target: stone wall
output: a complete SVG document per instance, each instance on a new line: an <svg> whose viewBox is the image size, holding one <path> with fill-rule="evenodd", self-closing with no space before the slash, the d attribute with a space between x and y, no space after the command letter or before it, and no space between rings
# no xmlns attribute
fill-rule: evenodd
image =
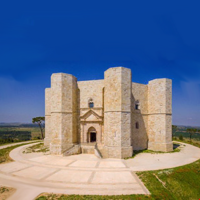
<svg viewBox="0 0 200 200"><path fill-rule="evenodd" d="M148 125L148 86L143 84L133 83L132 84L132 137L131 139L134 151L135 150L147 149L148 137L147 135ZM139 110L135 109L136 102L140 103L139 104ZM137 130L136 126L136 123L138 123L139 127Z"/></svg>
<svg viewBox="0 0 200 200"><path fill-rule="evenodd" d="M100 115L102 116L103 115L102 110L103 112L103 105L104 99L103 92L104 84L104 80L94 80L92 81L79 81L78 83L78 87L80 91L80 114L81 116L85 114L89 109L88 102L91 97L93 99L95 112Z"/></svg>
<svg viewBox="0 0 200 200"><path fill-rule="evenodd" d="M148 120L148 133L149 141L148 148L155 151L172 151L173 149L172 138L172 129L171 131L172 124L171 120L173 119L171 118L172 112L172 81L169 79L157 79L150 81L148 85L148 113L149 111Z"/></svg>
<svg viewBox="0 0 200 200"><path fill-rule="evenodd" d="M97 143L101 143L102 141L103 127L103 114L104 95L103 90L104 92L104 80L95 80L93 81L80 81L78 82L78 86L80 93L80 99L79 106L80 116L81 120L79 121L80 125L80 142L84 143L88 142L88 132L89 128L94 127L96 131ZM88 114L87 113L91 110L95 113L100 117L102 118L98 119L93 115L89 115L85 117L87 118L82 119L83 116ZM89 108L89 100L92 99L94 104L94 108Z"/></svg>
<svg viewBox="0 0 200 200"><path fill-rule="evenodd" d="M45 135L44 144L45 146L49 146L52 138L51 125L51 88L46 88L45 91Z"/></svg>

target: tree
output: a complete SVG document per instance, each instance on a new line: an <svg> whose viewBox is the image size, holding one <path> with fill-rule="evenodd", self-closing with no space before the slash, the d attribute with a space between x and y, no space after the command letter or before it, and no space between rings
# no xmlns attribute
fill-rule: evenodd
<svg viewBox="0 0 200 200"><path fill-rule="evenodd" d="M172 125L172 136L173 138L176 132L177 132L178 128L176 125Z"/></svg>
<svg viewBox="0 0 200 200"><path fill-rule="evenodd" d="M41 136L43 140L44 138L44 134L45 122L44 124L45 120L45 117L34 117L36 118L32 118L32 123L37 123L39 126L41 132Z"/></svg>
<svg viewBox="0 0 200 200"><path fill-rule="evenodd" d="M187 131L190 135L190 141L191 143L192 135L197 132L197 129L196 129L191 128L187 129Z"/></svg>

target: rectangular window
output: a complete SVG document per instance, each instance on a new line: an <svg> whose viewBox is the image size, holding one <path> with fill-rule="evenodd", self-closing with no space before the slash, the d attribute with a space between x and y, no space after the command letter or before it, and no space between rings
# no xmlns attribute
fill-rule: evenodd
<svg viewBox="0 0 200 200"><path fill-rule="evenodd" d="M137 121L135 125L136 129L139 129L139 123Z"/></svg>
<svg viewBox="0 0 200 200"><path fill-rule="evenodd" d="M94 103L92 102L90 102L89 105L90 108L93 108L94 107Z"/></svg>

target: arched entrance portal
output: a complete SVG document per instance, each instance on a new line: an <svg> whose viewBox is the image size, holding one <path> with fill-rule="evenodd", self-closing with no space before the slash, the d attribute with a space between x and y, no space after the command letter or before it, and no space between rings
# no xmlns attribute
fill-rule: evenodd
<svg viewBox="0 0 200 200"><path fill-rule="evenodd" d="M88 138L87 136L87 142L96 142L97 138L96 135L97 133L95 128L94 127L90 127L88 130L88 135L87 133Z"/></svg>

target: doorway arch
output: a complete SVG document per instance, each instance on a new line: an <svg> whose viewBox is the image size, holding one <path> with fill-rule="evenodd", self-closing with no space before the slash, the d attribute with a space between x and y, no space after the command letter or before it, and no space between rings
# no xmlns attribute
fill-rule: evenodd
<svg viewBox="0 0 200 200"><path fill-rule="evenodd" d="M94 127L90 127L88 130L87 137L87 141L88 143L92 142L96 142L97 140L97 133L95 128Z"/></svg>

